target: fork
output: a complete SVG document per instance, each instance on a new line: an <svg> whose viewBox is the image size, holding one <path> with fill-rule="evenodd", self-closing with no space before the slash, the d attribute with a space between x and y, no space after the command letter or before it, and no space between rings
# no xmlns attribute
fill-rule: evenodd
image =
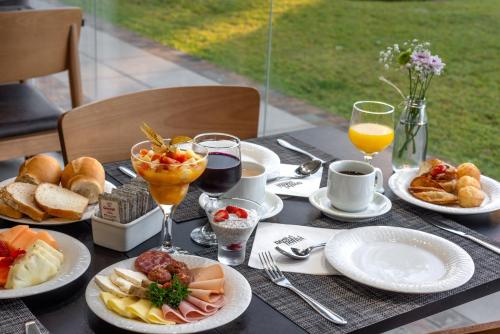
<svg viewBox="0 0 500 334"><path fill-rule="evenodd" d="M305 301L314 309L321 315L328 320L336 324L342 325L347 324L346 320L312 298L294 287L277 266L269 251L259 252L259 258L262 265L265 271L269 277L272 282L280 286L290 289L298 295Z"/></svg>

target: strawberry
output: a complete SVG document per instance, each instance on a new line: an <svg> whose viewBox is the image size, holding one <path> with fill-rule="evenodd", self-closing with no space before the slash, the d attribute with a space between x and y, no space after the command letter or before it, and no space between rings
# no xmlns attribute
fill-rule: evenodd
<svg viewBox="0 0 500 334"><path fill-rule="evenodd" d="M5 241L0 241L0 257L5 257L10 256L10 253L8 245Z"/></svg>
<svg viewBox="0 0 500 334"><path fill-rule="evenodd" d="M242 249L242 247L241 243L233 243L227 246L226 247L230 250L234 251L238 251Z"/></svg>
<svg viewBox="0 0 500 334"><path fill-rule="evenodd" d="M446 172L447 168L445 165L436 165L431 171L431 176L434 177L438 176L438 175L443 173Z"/></svg>
<svg viewBox="0 0 500 334"><path fill-rule="evenodd" d="M241 208L238 208L236 212L234 213L240 218L248 218L248 214L247 211Z"/></svg>
<svg viewBox="0 0 500 334"><path fill-rule="evenodd" d="M151 161L160 160L161 156L160 154L153 154L152 158L151 156Z"/></svg>
<svg viewBox="0 0 500 334"><path fill-rule="evenodd" d="M229 214L230 213L235 214L239 209L238 207L230 205L229 204L226 208L226 212L227 210Z"/></svg>
<svg viewBox="0 0 500 334"><path fill-rule="evenodd" d="M164 164L177 164L180 162L176 160L167 156L163 156L160 158L160 162Z"/></svg>
<svg viewBox="0 0 500 334"><path fill-rule="evenodd" d="M149 151L150 150L145 149L141 149L140 151L140 155L143 156L147 155Z"/></svg>
<svg viewBox="0 0 500 334"><path fill-rule="evenodd" d="M225 220L229 218L229 213L225 210L218 210L214 215L214 221L216 222L220 222Z"/></svg>

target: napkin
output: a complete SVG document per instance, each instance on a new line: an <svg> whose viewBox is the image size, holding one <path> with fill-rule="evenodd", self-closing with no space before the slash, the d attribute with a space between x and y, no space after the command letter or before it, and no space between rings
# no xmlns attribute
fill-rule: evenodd
<svg viewBox="0 0 500 334"><path fill-rule="evenodd" d="M263 269L258 256L259 251L270 251L280 270L290 272L303 273L317 275L336 275L340 274L327 262L323 249L315 249L307 259L303 260L295 260L281 254L275 248L276 245L281 243L302 248L328 241L331 237L344 230L336 229L328 229L305 226L273 223L258 223L256 232L248 264L251 268Z"/></svg>
<svg viewBox="0 0 500 334"><path fill-rule="evenodd" d="M319 189L321 181L323 168L320 168L316 173L308 177L301 179L294 179L278 181L269 183L266 187L266 190L276 194L285 195L295 196L300 197L308 197L315 191ZM291 176L296 175L295 171L298 165L282 164L280 166L280 176Z"/></svg>

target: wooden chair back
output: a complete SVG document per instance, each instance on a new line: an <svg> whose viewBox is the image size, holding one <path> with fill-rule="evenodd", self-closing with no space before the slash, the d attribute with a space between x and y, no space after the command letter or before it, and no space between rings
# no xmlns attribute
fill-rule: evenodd
<svg viewBox="0 0 500 334"><path fill-rule="evenodd" d="M62 115L59 121L59 132L65 163L81 156L92 156L103 163L129 159L131 146L146 139L139 127L144 121L166 138L178 135L194 136L204 132L221 132L230 133L243 139L257 137L260 103L260 97L257 89L246 87L220 86L198 86L194 87L162 88L142 91L95 102L76 108Z"/></svg>
<svg viewBox="0 0 500 334"><path fill-rule="evenodd" d="M81 78L78 51L78 44L82 19L82 11L78 8L59 8L55 9L11 11L0 12L0 83L7 83L18 82L63 71L68 70L72 102L73 107L81 105L82 101Z"/></svg>

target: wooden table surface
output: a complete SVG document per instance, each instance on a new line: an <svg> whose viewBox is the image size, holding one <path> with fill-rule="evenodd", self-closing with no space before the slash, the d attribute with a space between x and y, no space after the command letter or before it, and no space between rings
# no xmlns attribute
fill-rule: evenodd
<svg viewBox="0 0 500 334"><path fill-rule="evenodd" d="M84 294L87 283L97 272L114 263L137 255L146 250L159 245L159 235L154 237L127 253L116 252L93 244L90 222L82 222L74 224L50 228L68 234L82 241L90 250L92 257L90 268L83 276L71 284L56 291L23 299L33 313L52 333L70 334L89 333L129 333L105 323L95 316L86 305ZM250 305L244 314L231 323L206 333L271 333L275 334L304 333L304 331L254 295ZM355 333L374 333L386 331L495 292L500 290L500 279L454 295L444 300L414 310L360 329ZM289 133L294 137L341 159L361 159L361 155L350 143L344 131L331 127L322 127ZM311 206L307 199L293 198L284 200L284 210L270 221L294 224L304 224L319 217L321 213ZM495 213L471 216L451 217L457 221L500 242L500 211ZM205 223L206 219L197 219L179 224L174 224L173 231L175 244L192 252L203 249L190 240L189 235L192 229ZM385 152L374 158L374 164L383 169L387 192L387 179L392 173L391 169L390 152ZM2 228L14 225L2 221Z"/></svg>

